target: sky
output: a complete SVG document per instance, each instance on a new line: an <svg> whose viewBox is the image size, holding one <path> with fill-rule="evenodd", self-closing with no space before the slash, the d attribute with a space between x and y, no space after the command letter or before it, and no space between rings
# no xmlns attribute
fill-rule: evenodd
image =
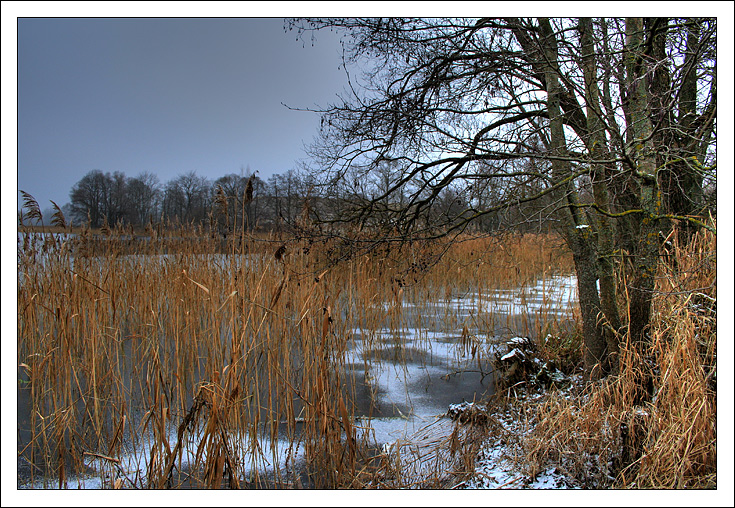
<svg viewBox="0 0 735 508"><path fill-rule="evenodd" d="M305 158L304 147L316 135L320 118L317 113L289 110L285 105L302 108L331 103L347 81L340 68L341 52L338 37L329 31L317 34L315 43L296 41L296 32L284 32L283 18L217 19L57 19L27 18L18 20L18 188L34 196L43 210L53 200L60 206L69 201L70 188L91 170L121 171L131 178L145 171L157 175L161 183L193 170L212 180L230 173L257 171L262 179L295 168L298 160Z"/></svg>
<svg viewBox="0 0 735 508"><path fill-rule="evenodd" d="M9 212L15 216L21 189L34 196L43 210L51 206L50 199L62 206L69 201L70 188L91 170L120 171L132 178L145 171L157 175L161 183L191 171L213 180L225 174L256 170L262 179L295 168L318 129L319 117L316 113L290 110L282 104L303 108L329 104L346 85L338 36L330 31L317 32L314 45L296 40L296 32L285 32L282 15L330 15L340 3L246 2L123 3L107 2L85 3L3 2L3 153L9 149L6 133L9 122L17 124L17 158L4 157L3 183L5 202L10 185L8 168L16 166L15 205ZM355 2L335 10L367 14L416 14L416 3L394 2L388 4ZM511 8L506 3L454 2L451 14L478 15L500 13ZM432 13L446 3L422 2L421 13ZM17 95L12 98L11 70L17 74ZM554 2L542 2L540 10L554 8ZM591 3L584 7L594 13L596 3ZM17 107L16 119L7 113ZM225 16L216 19L188 16ZM493 12L485 12L488 4L493 4ZM15 55L8 50L17 42Z"/></svg>

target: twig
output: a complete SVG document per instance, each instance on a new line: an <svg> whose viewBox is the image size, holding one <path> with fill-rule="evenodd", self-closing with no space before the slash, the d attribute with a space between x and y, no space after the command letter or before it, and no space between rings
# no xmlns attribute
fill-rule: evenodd
<svg viewBox="0 0 735 508"><path fill-rule="evenodd" d="M115 458L100 454L99 453L83 451L83 455L86 455L95 457L119 464L120 463L120 459Z"/></svg>

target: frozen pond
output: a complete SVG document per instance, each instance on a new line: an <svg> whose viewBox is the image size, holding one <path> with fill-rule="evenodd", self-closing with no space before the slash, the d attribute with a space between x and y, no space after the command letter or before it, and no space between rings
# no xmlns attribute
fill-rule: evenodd
<svg viewBox="0 0 735 508"><path fill-rule="evenodd" d="M419 305L412 303L405 297L402 301L384 305L386 318L381 328L372 329L362 326L351 329L343 362L345 378L351 381L345 388L355 402L355 426L363 432L373 446L384 449L397 441L409 442L426 429L451 428L452 423L445 415L450 404L483 399L493 393L492 352L495 345L515 335L534 335L539 325L549 320L571 321L576 299L576 278L556 276L519 289L454 295ZM146 435L139 435L134 447L124 443L117 465L90 455L84 459L90 475L66 478L68 488L108 488L116 470L125 471L128 477L135 476L137 486L145 485L145 479L140 477L146 470L146 461L152 454ZM244 470L267 475L299 468L304 459L302 450L283 436L274 439L261 435L256 443L248 443L248 436L242 436L243 450L255 445L263 453L250 455L253 463L243 464ZM198 442L189 442L182 448L179 465L194 464ZM58 481L48 480L44 483L18 486L41 488L58 487ZM177 444L177 434L174 428L168 439L170 449ZM31 467L19 460L19 469Z"/></svg>
<svg viewBox="0 0 735 508"><path fill-rule="evenodd" d="M533 335L534 325L554 319L562 323L572 319L573 308L576 304L576 279L572 277L553 277L521 289L498 291L481 295L475 293L452 297L444 301L432 302L420 308L405 302L400 329L354 330L346 364L354 371L357 386L358 416L363 416L368 421L377 446L408 439L423 428L444 416L449 405L463 401L482 400L493 393L492 352L494 346L515 335Z"/></svg>

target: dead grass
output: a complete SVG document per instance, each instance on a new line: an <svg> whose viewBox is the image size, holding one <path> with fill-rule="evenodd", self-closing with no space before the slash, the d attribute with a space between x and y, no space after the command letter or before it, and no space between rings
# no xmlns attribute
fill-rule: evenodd
<svg viewBox="0 0 735 508"><path fill-rule="evenodd" d="M53 481L63 489L76 476L93 472L110 488L372 487L377 486L447 486L446 475L420 480L417 472L390 470L391 461L369 449L367 435L354 419L356 381L344 373L346 347L354 329L400 328L405 324L403 302L430 300L468 291L489 292L498 287L515 287L551 273L564 273L571 265L567 255L557 255L557 238L546 236L505 236L501 238L466 238L454 244L418 244L361 255L330 266L334 244L265 234L232 236L225 240L196 228L173 230L152 226L141 235L121 227L75 231L71 237L51 229L21 228L18 245L18 354L21 421L19 454L32 465L29 480ZM468 474L475 448L459 449L460 435L436 449L450 451L450 460L438 451L434 461ZM464 334L467 349L476 348L482 339ZM288 442L287 449L276 449L277 440ZM370 361L382 361L377 353Z"/></svg>
<svg viewBox="0 0 735 508"><path fill-rule="evenodd" d="M621 353L621 375L574 392L549 392L539 399L514 402L516 415L528 414L528 426L514 440L519 453L517 459L518 469L531 478L551 464L584 488L717 488L716 431L716 235L706 231L700 233L686 248L676 247L669 263L662 266L655 299L650 348L642 353L626 346ZM638 406L639 378L652 370L645 362L653 362L653 399Z"/></svg>
<svg viewBox="0 0 735 508"><path fill-rule="evenodd" d="M66 477L86 471L84 452L99 455L143 454L146 460L133 471L122 471L126 486L172 487L172 471L187 470L189 485L218 487L224 472L231 478L231 488L251 470L270 462L259 442L278 435L280 422L287 422L288 432L295 436L297 411L303 407L308 421L314 423L300 439L308 457L336 455L344 425L352 435L344 402L333 407L333 396L341 390L341 381L331 377L342 361L330 315L322 311L332 289L313 279L290 281L300 260L290 264L273 256L273 239L249 239L248 245L230 243L230 257L211 255L220 246L192 230L149 239L140 253L132 254L124 231L112 231L102 240L88 232L70 241L48 235L41 239L29 231L19 245L18 362L30 378L23 392L29 406L28 441L21 452L40 472L59 475L59 486L65 486ZM184 464L181 452L185 438L198 441L193 460ZM324 485L337 485L341 480L337 477L324 479ZM135 413L135 426L120 424ZM265 485L256 473L253 484Z"/></svg>

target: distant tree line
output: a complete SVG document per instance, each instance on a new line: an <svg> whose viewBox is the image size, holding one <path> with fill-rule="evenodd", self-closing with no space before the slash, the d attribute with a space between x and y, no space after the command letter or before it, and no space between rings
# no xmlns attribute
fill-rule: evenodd
<svg viewBox="0 0 735 508"><path fill-rule="evenodd" d="M318 222L341 216L385 192L390 181L401 169L397 161L383 161L372 178L343 179L339 184L326 186L319 183L311 173L292 169L282 174L276 174L264 180L255 173L230 174L211 180L192 171L180 175L162 184L155 174L145 172L131 178L120 172L106 172L96 169L89 172L73 186L70 192L70 205L66 208L74 224L87 224L93 228L118 224L143 227L150 223L164 223L172 225L203 225L224 235L230 232L244 230L287 230L305 216ZM521 183L511 189L517 195L518 204L487 215L473 225L474 229L487 232L510 227L527 231L546 230L552 220L543 199L524 204L523 197L539 192L534 182ZM423 215L427 224L439 223L508 198L507 192L496 186L484 185L480 179L477 185L469 187L447 186ZM374 218L377 224L389 215L389 210L374 209ZM497 170L488 163L484 170L491 172Z"/></svg>

